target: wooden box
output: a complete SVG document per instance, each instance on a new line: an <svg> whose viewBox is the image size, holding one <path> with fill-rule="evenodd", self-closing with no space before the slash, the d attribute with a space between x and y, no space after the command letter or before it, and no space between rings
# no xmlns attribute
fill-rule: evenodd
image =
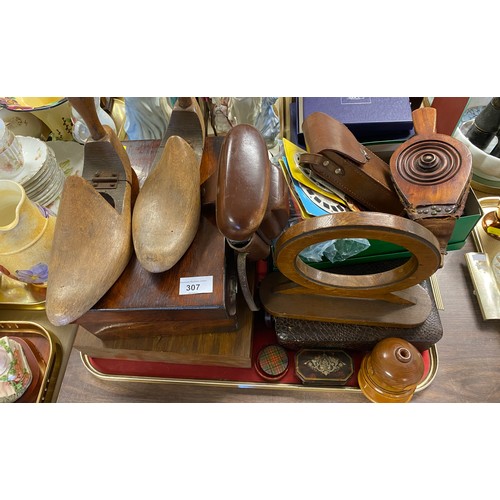
<svg viewBox="0 0 500 500"><path fill-rule="evenodd" d="M354 367L352 357L343 350L329 350L303 349L296 354L295 367L297 377L301 380L304 385L321 385L330 386L345 385L354 373Z"/></svg>
<svg viewBox="0 0 500 500"><path fill-rule="evenodd" d="M192 244L179 262L171 269L162 273L151 273L145 270L134 255L118 280L93 308L77 320L78 324L102 339L154 336L161 334L198 333L202 331L234 331L238 326L236 311L236 269L232 251L227 245L225 239L216 227L213 197L213 179L215 178L221 142L220 138L208 137L201 168L203 200L202 213L198 232ZM124 143L132 165L138 175L141 186L152 166L160 141L132 141ZM180 278L208 276L213 278L213 292L209 293L180 295Z"/></svg>

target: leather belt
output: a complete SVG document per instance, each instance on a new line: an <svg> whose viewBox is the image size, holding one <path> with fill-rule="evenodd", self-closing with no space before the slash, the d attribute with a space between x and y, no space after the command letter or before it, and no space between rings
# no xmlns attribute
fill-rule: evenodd
<svg viewBox="0 0 500 500"><path fill-rule="evenodd" d="M318 176L350 197L369 210L400 215L405 212L391 179L389 165L364 146L360 144L352 133L344 124L322 112L315 112L308 116L303 124L304 135L309 153L301 154L299 163L303 167L309 168Z"/></svg>

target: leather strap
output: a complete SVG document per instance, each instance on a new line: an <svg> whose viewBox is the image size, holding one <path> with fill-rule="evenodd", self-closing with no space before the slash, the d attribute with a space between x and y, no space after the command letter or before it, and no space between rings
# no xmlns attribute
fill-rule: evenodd
<svg viewBox="0 0 500 500"><path fill-rule="evenodd" d="M325 155L311 154L301 154L299 165L309 167L315 174L359 203L369 210L390 213L397 215L403 213L403 207L395 192L388 197L388 181L381 182L369 175L361 168L343 156L332 151L328 151ZM373 158L371 162L377 162L378 159Z"/></svg>
<svg viewBox="0 0 500 500"><path fill-rule="evenodd" d="M316 112L308 116L303 124L304 134L309 152L301 154L299 164L310 168L315 174L359 203L369 210L394 214L398 215L403 213L404 209L394 188L390 175L389 166L366 147L360 144L345 125L324 113Z"/></svg>
<svg viewBox="0 0 500 500"><path fill-rule="evenodd" d="M324 156L320 154L308 153L301 153L299 157L299 165L303 167L304 166L316 167L321 165L324 163L328 163L328 160Z"/></svg>

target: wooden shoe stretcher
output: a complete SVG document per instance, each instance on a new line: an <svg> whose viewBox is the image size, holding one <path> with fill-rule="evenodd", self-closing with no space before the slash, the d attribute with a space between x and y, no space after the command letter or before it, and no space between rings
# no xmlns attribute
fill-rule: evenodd
<svg viewBox="0 0 500 500"><path fill-rule="evenodd" d="M205 139L205 131L200 109L195 98L178 98L174 107L166 133L158 150L152 171L146 179L139 193L132 217L132 230L135 252L140 263L148 272L159 273L169 270L178 262L192 242L198 229L201 210L200 167Z"/></svg>
<svg viewBox="0 0 500 500"><path fill-rule="evenodd" d="M247 263L265 259L269 256L272 241L279 236L288 223L289 215L289 197L286 184L282 172L270 163L266 145L262 136L255 128L249 125L240 124L230 130L224 140L219 160L218 185L216 203L216 214L217 226L226 239L229 245L237 254L237 264L239 283L247 304L251 311L256 311L260 308L254 303L253 292L247 280Z"/></svg>
<svg viewBox="0 0 500 500"><path fill-rule="evenodd" d="M103 296L124 270L132 254L131 228L131 211L139 188L137 178L126 153L116 135L110 128L100 124L92 98L69 98L70 102L85 120L93 140L85 145L85 177L71 176L65 181L57 219L49 268L50 277L47 288L46 305L47 317L52 324L59 326L71 323L87 311Z"/></svg>

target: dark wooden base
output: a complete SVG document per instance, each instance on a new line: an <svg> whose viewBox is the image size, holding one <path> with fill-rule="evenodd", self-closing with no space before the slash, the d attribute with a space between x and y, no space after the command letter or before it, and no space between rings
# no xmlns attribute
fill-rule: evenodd
<svg viewBox="0 0 500 500"><path fill-rule="evenodd" d="M253 314L248 308L242 297L238 294L237 301L237 316L239 320L239 324L235 331L216 333L207 328L203 329L207 322L198 322L196 333L188 333L182 332L182 322L178 323L177 334L160 332L157 325L150 324L137 325L144 328L142 337L127 338L126 327L122 335L117 338L105 340L92 334L82 327L78 329L74 345L76 349L92 357L96 357L112 359L125 359L186 364L226 366L247 368L251 366L251 347L253 323ZM119 325L114 325L115 331L119 330Z"/></svg>
<svg viewBox="0 0 500 500"><path fill-rule="evenodd" d="M77 320L78 325L104 340L137 338L142 339L146 337L156 338L160 335L185 334L198 334L202 331L217 332L234 332L240 323L236 314L236 268L233 253L215 224L214 205L209 202L212 194L203 206L199 227L194 240L179 262L171 269L162 273L150 273L141 266L137 258L133 255L122 275L94 307ZM140 180L146 178L151 168L159 141L132 141L127 143L127 152ZM221 143L208 137L201 168L201 179L205 181L201 189L205 192L205 185L215 172ZM213 293L181 295L180 290L180 279L184 277L194 277L210 275L213 279Z"/></svg>

